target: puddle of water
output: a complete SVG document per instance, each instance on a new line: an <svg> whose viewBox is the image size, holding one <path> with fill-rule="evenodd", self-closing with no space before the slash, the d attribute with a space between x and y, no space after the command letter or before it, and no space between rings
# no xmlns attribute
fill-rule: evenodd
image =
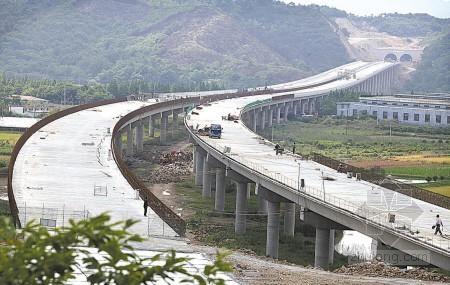
<svg viewBox="0 0 450 285"><path fill-rule="evenodd" d="M343 232L343 236L339 243L335 245L335 250L340 253L346 256L356 256L362 259L369 260L373 258L372 243L372 238L369 237L356 231L345 230Z"/></svg>

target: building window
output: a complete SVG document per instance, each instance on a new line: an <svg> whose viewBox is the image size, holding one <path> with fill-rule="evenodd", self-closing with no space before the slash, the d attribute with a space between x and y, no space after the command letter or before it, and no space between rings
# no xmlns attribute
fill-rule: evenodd
<svg viewBox="0 0 450 285"><path fill-rule="evenodd" d="M419 121L419 114L414 114L414 121Z"/></svg>
<svg viewBox="0 0 450 285"><path fill-rule="evenodd" d="M352 115L355 116L357 115L357 109L353 109Z"/></svg>
<svg viewBox="0 0 450 285"><path fill-rule="evenodd" d="M436 123L441 123L441 115L436 115Z"/></svg>
<svg viewBox="0 0 450 285"><path fill-rule="evenodd" d="M425 114L425 122L430 122L430 114Z"/></svg>
<svg viewBox="0 0 450 285"><path fill-rule="evenodd" d="M383 119L387 119L387 115L388 115L387 111L384 111L383 114Z"/></svg>
<svg viewBox="0 0 450 285"><path fill-rule="evenodd" d="M403 106L408 106L408 104L407 103L403 103Z"/></svg>
<svg viewBox="0 0 450 285"><path fill-rule="evenodd" d="M442 107L440 106L435 106L435 108L440 109Z"/></svg>
<svg viewBox="0 0 450 285"><path fill-rule="evenodd" d="M344 112L342 110L340 115L343 116L344 114Z"/></svg>
<svg viewBox="0 0 450 285"><path fill-rule="evenodd" d="M404 113L403 115L403 119L404 121L408 121L409 119L409 114L408 113Z"/></svg>
<svg viewBox="0 0 450 285"><path fill-rule="evenodd" d="M371 113L375 116L377 116L377 111L374 111Z"/></svg>
<svg viewBox="0 0 450 285"><path fill-rule="evenodd" d="M447 116L447 124L450 124L450 116Z"/></svg>
<svg viewBox="0 0 450 285"><path fill-rule="evenodd" d="M393 103L392 105L397 105L397 103Z"/></svg>
<svg viewBox="0 0 450 285"><path fill-rule="evenodd" d="M423 106L428 108L429 106L430 105L425 105Z"/></svg>
<svg viewBox="0 0 450 285"><path fill-rule="evenodd" d="M393 119L398 119L398 112L393 112Z"/></svg>

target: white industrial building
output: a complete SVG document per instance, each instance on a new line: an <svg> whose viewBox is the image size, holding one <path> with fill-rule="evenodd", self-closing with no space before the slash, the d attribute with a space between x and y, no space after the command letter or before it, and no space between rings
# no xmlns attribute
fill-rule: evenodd
<svg viewBox="0 0 450 285"><path fill-rule="evenodd" d="M427 95L400 95L388 96L360 97L359 102L337 102L337 115L344 116L352 116L371 115L376 116L378 120L395 120L401 123L406 124L426 126L439 126L446 127L450 125L450 95L446 94L431 94Z"/></svg>

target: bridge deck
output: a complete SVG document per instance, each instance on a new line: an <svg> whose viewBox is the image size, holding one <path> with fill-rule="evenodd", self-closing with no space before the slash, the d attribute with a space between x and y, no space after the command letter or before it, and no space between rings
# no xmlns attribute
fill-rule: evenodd
<svg viewBox="0 0 450 285"><path fill-rule="evenodd" d="M14 192L19 210L22 223L35 219L46 218L57 222L57 226L61 226L63 222L67 225L68 218L81 219L87 214L94 215L108 211L115 221L130 218L141 220L133 230L137 233L144 235L148 233L155 235L163 235L163 224L160 218L153 213L148 220L143 220L143 202L136 199L135 192L121 174L111 156L111 134L106 133L108 129L112 129L121 116L147 104L140 102L124 102L99 107L79 112L62 118L49 124L33 135L26 143L20 152L14 168L13 181ZM169 236L177 235L165 224L164 229L164 235Z"/></svg>
<svg viewBox="0 0 450 285"><path fill-rule="evenodd" d="M135 245L141 257L150 257L169 249L176 249L181 257L187 257L191 259L185 270L196 274L211 262L202 253L195 253L185 240L175 239L176 233L153 212L149 209L148 218L143 217L143 201L137 199L134 191L122 175L110 155L111 143L111 135L106 132L108 128L112 129L121 116L151 103L129 101L85 110L62 118L47 125L28 140L20 152L14 168L13 183L15 197L20 211L19 215L22 223L35 219L39 222L40 218L56 221L56 227L68 226L68 219L83 219L88 212L92 216L108 211L113 221L120 221L129 218L140 220L130 231L148 237L146 242ZM88 284L84 271L90 271L82 265L77 269L73 282L80 284ZM237 284L228 275L219 275L229 284ZM168 284L180 284L183 276L174 276L174 281ZM167 284L159 280L156 284ZM94 195L95 186L98 192ZM103 191L107 187L107 195Z"/></svg>
<svg viewBox="0 0 450 285"><path fill-rule="evenodd" d="M229 121L222 121L221 118L229 113L238 114L243 106L255 101L270 98L270 95L262 95L216 102L197 111L198 115L191 115L187 121L187 125L195 127L198 123L200 128L211 123L220 123L223 128L222 139L217 139L201 136L202 140L222 153L225 147L230 147L230 154L225 154L228 158L239 162L267 177L275 180L287 186L287 191L298 193L299 182L298 178L300 165L300 178L305 180L306 187L300 191L322 200L341 209L357 214L387 228L394 229L401 235L406 235L444 250L450 253L450 240L439 236L435 236L431 227L435 222L435 218L438 213L444 221L444 225L450 221L450 210L439 207L407 196L365 181L348 178L346 174L322 165L310 160L302 160L297 156L291 154L281 155L276 155L273 144L252 132L242 124ZM388 214L395 214L395 222L391 224L388 220ZM296 96L302 96L300 91Z"/></svg>

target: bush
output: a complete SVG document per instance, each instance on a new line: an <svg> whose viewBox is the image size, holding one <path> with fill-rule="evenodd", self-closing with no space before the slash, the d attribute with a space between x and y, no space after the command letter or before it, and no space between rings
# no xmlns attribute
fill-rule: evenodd
<svg viewBox="0 0 450 285"><path fill-rule="evenodd" d="M51 232L37 224L28 224L14 237L7 237L6 244L10 246L0 246L0 268L1 284L65 284L75 278L74 271L82 263L89 269L87 281L92 284L146 284L161 280L170 281L172 274L180 274L185 277L186 283L197 284L224 284L224 280L214 276L220 271L232 272L232 265L223 261L224 255L218 252L217 259L213 265L205 266L204 271L197 274L190 274L185 268L188 264L189 259L177 257L174 249L147 259L143 258L134 253L131 243L144 240L138 235L131 234L128 230L138 221L128 220L121 222L111 223L108 215L102 214L87 220L78 222L71 221L71 226L63 231L56 229ZM0 221L0 237L5 237L6 232L15 231L8 218L2 217ZM97 251L88 251L84 246L97 248Z"/></svg>

